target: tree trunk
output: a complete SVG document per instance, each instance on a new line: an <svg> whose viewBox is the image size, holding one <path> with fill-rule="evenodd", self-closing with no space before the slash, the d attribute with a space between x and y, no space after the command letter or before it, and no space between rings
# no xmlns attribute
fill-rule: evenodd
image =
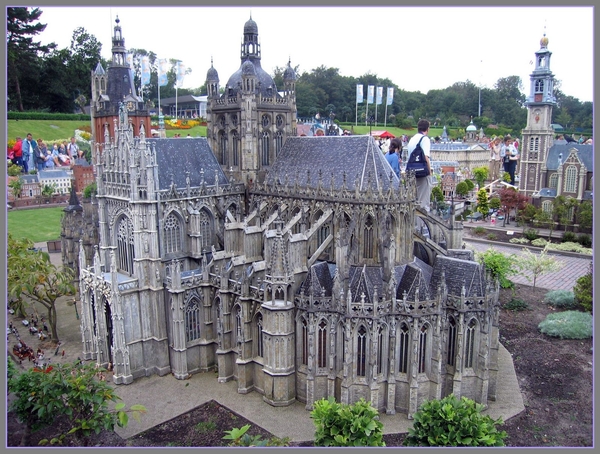
<svg viewBox="0 0 600 454"><path fill-rule="evenodd" d="M50 328L52 339L55 343L58 343L59 341L57 330L56 309L55 304L49 307L47 312L48 314L48 322L50 326L49 328Z"/></svg>
<svg viewBox="0 0 600 454"><path fill-rule="evenodd" d="M24 423L25 427L23 433L20 444L21 447L27 446L31 445L30 444L31 426L28 423Z"/></svg>

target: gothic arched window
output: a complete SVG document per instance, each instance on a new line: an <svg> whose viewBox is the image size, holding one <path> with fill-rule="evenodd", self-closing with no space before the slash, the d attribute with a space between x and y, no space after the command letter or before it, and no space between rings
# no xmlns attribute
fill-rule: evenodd
<svg viewBox="0 0 600 454"><path fill-rule="evenodd" d="M116 231L117 235L117 263L118 269L132 275L134 270L133 264L134 254L134 244L133 223L128 217L124 216L118 222Z"/></svg>
<svg viewBox="0 0 600 454"><path fill-rule="evenodd" d="M201 247L209 249L212 245L213 234L211 218L205 210L201 210L199 216L199 232L201 236Z"/></svg>
<svg viewBox="0 0 600 454"><path fill-rule="evenodd" d="M239 158L240 141L238 132L234 131L233 133L232 131L232 145L233 161L232 165L235 166L239 166L240 159Z"/></svg>
<svg viewBox="0 0 600 454"><path fill-rule="evenodd" d="M535 83L535 92L538 93L542 93L544 89L544 81L542 80L536 80Z"/></svg>
<svg viewBox="0 0 600 454"><path fill-rule="evenodd" d="M465 357L464 368L473 368L474 361L475 343L475 329L477 324L475 319L471 319L468 325L466 330L465 343Z"/></svg>
<svg viewBox="0 0 600 454"><path fill-rule="evenodd" d="M222 132L219 135L220 160L222 165L228 165L227 141L227 137L226 133Z"/></svg>
<svg viewBox="0 0 600 454"><path fill-rule="evenodd" d="M241 308L237 305L235 312L235 329L234 333L235 333L236 344L238 344L242 343L243 337L242 329L243 331L242 315Z"/></svg>
<svg viewBox="0 0 600 454"><path fill-rule="evenodd" d="M409 329L407 325L403 322L400 328L400 333L398 337L399 351L398 357L399 369L399 373L408 373L408 361L410 349L409 338Z"/></svg>
<svg viewBox="0 0 600 454"><path fill-rule="evenodd" d="M378 332L378 340L377 363L377 372L380 374L385 374L386 370L387 356L386 354L387 350L387 343L386 341L387 337L385 334L385 330L384 326L380 326Z"/></svg>
<svg viewBox="0 0 600 454"><path fill-rule="evenodd" d="M369 214L365 221L363 232L363 258L368 259L372 259L374 255L374 224L373 219Z"/></svg>
<svg viewBox="0 0 600 454"><path fill-rule="evenodd" d="M552 202L548 200L542 202L542 210L547 213L552 213Z"/></svg>
<svg viewBox="0 0 600 454"><path fill-rule="evenodd" d="M281 131L277 131L275 135L275 156L278 156L283 146L283 134Z"/></svg>
<svg viewBox="0 0 600 454"><path fill-rule="evenodd" d="M539 150L540 141L539 137L531 137L530 140L529 146L529 150L533 152L538 152Z"/></svg>
<svg viewBox="0 0 600 454"><path fill-rule="evenodd" d="M256 349L257 353L257 356L262 357L264 356L263 330L263 319L262 314L259 313L256 318L256 339L257 345Z"/></svg>
<svg viewBox="0 0 600 454"><path fill-rule="evenodd" d="M457 335L457 327L456 322L453 317L450 317L449 320L448 336L447 359L447 364L451 366L455 366L456 345Z"/></svg>
<svg viewBox="0 0 600 454"><path fill-rule="evenodd" d="M577 169L575 166L571 165L566 170L566 174L564 187L564 191L567 192L575 192L576 190L576 185Z"/></svg>
<svg viewBox="0 0 600 454"><path fill-rule="evenodd" d="M301 360L301 364L306 365L308 364L308 327L306 319L302 317L301 320L301 327L302 345Z"/></svg>
<svg viewBox="0 0 600 454"><path fill-rule="evenodd" d="M264 166L268 166L270 162L269 156L270 150L270 142L269 133L265 131L262 133L261 142L261 164Z"/></svg>
<svg viewBox="0 0 600 454"><path fill-rule="evenodd" d="M421 331L419 337L418 364L418 373L426 373L427 357L428 325L426 324L422 326Z"/></svg>
<svg viewBox="0 0 600 454"><path fill-rule="evenodd" d="M367 353L367 332L364 326L361 325L358 331L357 336L357 350L356 371L356 375L362 377L366 376L366 369L367 361L366 357Z"/></svg>
<svg viewBox="0 0 600 454"><path fill-rule="evenodd" d="M558 174L556 173L552 173L554 174L550 175L549 182L549 188L551 188L556 189L558 184Z"/></svg>
<svg viewBox="0 0 600 454"><path fill-rule="evenodd" d="M173 213L170 213L165 220L164 227L164 241L165 251L167 254L181 252L182 250L182 233L181 224L178 216Z"/></svg>
<svg viewBox="0 0 600 454"><path fill-rule="evenodd" d="M199 302L197 298L192 298L187 302L185 310L185 330L186 342L190 342L194 340L199 339L201 334L201 321L200 306Z"/></svg>
<svg viewBox="0 0 600 454"><path fill-rule="evenodd" d="M317 347L317 361L318 367L322 368L327 367L327 324L325 320L322 320L318 326Z"/></svg>

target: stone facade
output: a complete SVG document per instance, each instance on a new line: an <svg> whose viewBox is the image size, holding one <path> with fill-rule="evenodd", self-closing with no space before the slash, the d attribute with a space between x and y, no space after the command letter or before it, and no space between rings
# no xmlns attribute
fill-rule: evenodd
<svg viewBox="0 0 600 454"><path fill-rule="evenodd" d="M268 166L258 165L265 150L251 132L263 129L262 116L247 117L249 141L242 148L246 156L237 179L220 158L222 149L212 149L221 116L209 115L210 139L147 139L143 124L137 136L122 104L112 141L107 127L95 157L99 243L91 253L80 242L79 257L83 357L102 365L113 364L115 384L127 384L139 377L172 373L179 380L195 373L217 371L218 382L236 381L238 393L259 392L268 405L285 406L300 400L309 410L319 398L332 397L349 404L363 397L381 411L413 414L424 400L448 395L467 396L485 405L495 397L498 362L498 282L492 282L470 251L462 250L462 223L446 222L417 208L414 175L399 180L370 136L295 137L286 116L289 135ZM244 43L255 43L256 23L246 22Z"/></svg>

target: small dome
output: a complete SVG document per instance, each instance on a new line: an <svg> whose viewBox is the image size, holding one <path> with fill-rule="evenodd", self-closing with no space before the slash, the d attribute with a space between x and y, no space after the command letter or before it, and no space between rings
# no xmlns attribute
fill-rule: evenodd
<svg viewBox="0 0 600 454"><path fill-rule="evenodd" d="M295 81L297 78L295 72L291 66L289 61L288 65L284 72L283 77L284 81Z"/></svg>
<svg viewBox="0 0 600 454"><path fill-rule="evenodd" d="M242 75L247 76L256 76L256 70L253 64L248 60L246 60L242 65L241 67Z"/></svg>
<svg viewBox="0 0 600 454"><path fill-rule="evenodd" d="M258 28L256 22L254 22L251 17L245 24L244 27L244 34L258 34Z"/></svg>
<svg viewBox="0 0 600 454"><path fill-rule="evenodd" d="M549 41L547 37L545 35L541 38L540 43L540 44L542 48L546 48L548 44Z"/></svg>
<svg viewBox="0 0 600 454"><path fill-rule="evenodd" d="M470 124L466 129L466 131L470 132L475 131L477 131L475 124L474 126L472 119Z"/></svg>
<svg viewBox="0 0 600 454"><path fill-rule="evenodd" d="M209 81L218 81L219 79L218 73L217 72L211 64L211 66L208 71L207 74L206 80Z"/></svg>

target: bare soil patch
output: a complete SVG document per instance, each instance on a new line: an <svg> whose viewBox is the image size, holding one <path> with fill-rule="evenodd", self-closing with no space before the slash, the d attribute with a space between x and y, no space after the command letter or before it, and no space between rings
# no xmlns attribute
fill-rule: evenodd
<svg viewBox="0 0 600 454"><path fill-rule="evenodd" d="M519 285L513 290L502 290L500 298L502 305L509 303L513 297L527 302L529 310L515 312L502 308L500 319L500 341L512 355L516 372L525 402L525 410L504 423L501 428L508 433L506 444L512 447L589 447L593 445L592 373L592 339L583 340L562 340L541 334L537 326L553 309L542 301L548 290ZM213 400L190 411L126 440L113 433L105 431L91 437L87 446L140 447L186 447L227 446L228 441L222 438L226 431L251 423L243 417ZM23 428L12 413L8 413L7 430L7 447L20 445ZM53 436L68 427L66 421L57 420L55 426L32 434L29 446L37 446L40 439ZM406 434L388 434L383 437L387 446L401 446ZM253 424L249 433L267 439L274 437L269 432ZM290 443L290 446L312 446L312 442L304 443ZM75 447L75 441L69 441L66 445Z"/></svg>

